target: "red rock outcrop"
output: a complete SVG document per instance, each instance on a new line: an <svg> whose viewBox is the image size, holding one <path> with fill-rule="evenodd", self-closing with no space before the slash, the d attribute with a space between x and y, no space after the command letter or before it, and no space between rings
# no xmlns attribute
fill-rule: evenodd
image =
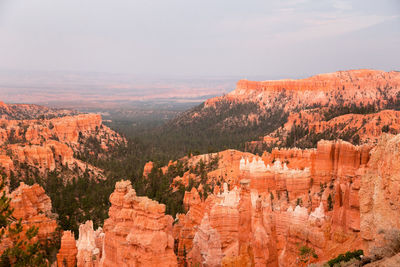
<svg viewBox="0 0 400 267"><path fill-rule="evenodd" d="M79 228L79 238L76 243L77 247L77 267L95 267L100 266L100 260L102 256L103 242L104 238L104 234L101 228L94 231L93 226L93 222L88 220L85 224L81 224Z"/></svg>
<svg viewBox="0 0 400 267"><path fill-rule="evenodd" d="M29 186L23 183L19 183L21 185L8 196L11 200L10 203L10 207L13 211L12 216L17 220L21 220L22 227L22 237L25 238L25 232L32 227L38 227L38 234L31 241L35 242L40 241L43 245L55 238L57 225L56 219L56 215L51 212L52 207L50 198L45 193L44 189L40 186L36 184ZM9 238L6 232L0 243L0 252L11 246L16 241Z"/></svg>
<svg viewBox="0 0 400 267"><path fill-rule="evenodd" d="M48 109L44 108L40 113L40 119L34 116L18 116L14 111L13 116L7 116L7 118L17 118L17 120L1 119L0 124L0 165L8 175L12 172L22 173L20 164L26 164L31 168L37 169L41 175L46 176L47 172L56 170L60 171L64 167L82 172L88 169L91 176L96 179L100 179L105 178L101 170L74 158L74 153L87 153L87 143L97 143L101 149L97 152L99 157L107 157L107 151L111 148L119 144L123 144L127 141L118 134L102 124L101 114L80 114L68 113L58 116L51 114L46 115L45 111L52 112ZM24 112L23 108L32 108L28 105L17 105L19 112ZM9 105L5 106L10 109ZM18 164L10 164L14 162Z"/></svg>
<svg viewBox="0 0 400 267"><path fill-rule="evenodd" d="M29 186L23 183L21 183L19 187L11 193L10 197L11 199L10 206L14 209L13 216L17 219L21 219L25 230L32 226L39 227L38 238L42 241L52 238L57 226L55 215L51 212L52 206L50 198L45 193L44 189L40 186L36 184Z"/></svg>
<svg viewBox="0 0 400 267"><path fill-rule="evenodd" d="M295 127L299 127L308 130L308 133L299 140L307 140L311 135L326 134L332 134L336 136L356 136L356 141L360 144L366 144L375 145L378 141L380 137L384 132L388 132L392 134L396 134L400 133L400 111L392 110L383 110L375 113L367 114L347 114L335 117L327 121L323 114L328 112L327 108L318 108L314 109L303 110L299 112L291 112L286 123L281 127L277 129L269 135L263 137L258 141L252 141L247 143L248 149L260 148L264 145L283 145L286 138Z"/></svg>
<svg viewBox="0 0 400 267"><path fill-rule="evenodd" d="M121 181L116 184L114 193L110 197L111 206L109 212L110 218L105 221L104 226L104 232L105 234L103 255L101 261L102 266L177 266L177 261L174 251L174 240L172 234L172 217L164 214L165 210L165 206L147 198L137 196L129 181Z"/></svg>
<svg viewBox="0 0 400 267"><path fill-rule="evenodd" d="M210 226L210 222L207 214L205 214L199 227L194 237L193 242L193 247L190 254L188 255L189 261L191 265L208 266L212 267L215 266L221 266L222 256L221 243L218 231L214 229Z"/></svg>
<svg viewBox="0 0 400 267"><path fill-rule="evenodd" d="M9 175L11 170L14 169L14 165L13 162L9 156L5 155L0 155L0 169L4 171L7 175Z"/></svg>
<svg viewBox="0 0 400 267"><path fill-rule="evenodd" d="M188 211L189 210L191 206L196 205L201 203L201 199L199 194L196 188L194 186L190 192L186 191L184 197L183 202L185 209L186 210Z"/></svg>
<svg viewBox="0 0 400 267"><path fill-rule="evenodd" d="M362 177L360 186L359 199L359 203L361 214L361 235L370 249L384 245L384 236L386 231L396 229L400 229L400 220L398 212L400 207L400 135L393 136L389 135L383 135L379 143L371 152L371 158L368 164L368 170Z"/></svg>
<svg viewBox="0 0 400 267"><path fill-rule="evenodd" d="M146 163L144 167L143 174L143 176L147 178L148 176L151 172L153 168L154 164L152 161L150 161Z"/></svg>
<svg viewBox="0 0 400 267"><path fill-rule="evenodd" d="M343 71L316 75L306 79L292 80L288 79L282 80L267 81L255 82L244 80L239 81L237 85L237 90L252 90L257 91L278 90L298 90L303 91L326 90L343 86L348 90L355 89L353 90L361 89L357 87L370 88L385 87L390 81L396 86L400 86L400 75L396 72L388 72L364 69L359 70Z"/></svg>
<svg viewBox="0 0 400 267"><path fill-rule="evenodd" d="M318 261L327 260L346 251L364 247L360 233L360 219L358 191L360 190L360 180L367 167L371 146L356 146L340 141L320 141L316 149L301 150L297 149L288 149L274 150L270 153L265 153L260 157L235 151L219 152L228 158L221 157L230 168L219 165L222 170L232 170L233 176L228 179L222 175L222 181L229 183L232 190L228 191L228 185L224 185L223 190L203 200L199 197L196 189L186 193L184 203L189 212L185 215L179 215L179 221L174 227L175 236L178 240L178 254L179 264L183 266L183 250L189 257L186 261L194 260L203 265L209 248L201 244L208 234L206 230L200 230L204 214L208 214L209 225L208 230L217 232L222 255L221 266L244 266L248 264L256 266L295 266L299 260L299 247L305 245L316 250ZM240 180L240 189L235 188L239 185Z"/></svg>
<svg viewBox="0 0 400 267"><path fill-rule="evenodd" d="M77 263L77 251L76 242L73 233L70 231L64 231L62 236L61 243L61 247L57 255L57 264L58 266L67 267L75 267Z"/></svg>
<svg viewBox="0 0 400 267"><path fill-rule="evenodd" d="M327 183L336 178L345 177L352 177L356 175L357 171L361 166L365 166L369 159L369 152L372 148L369 146L365 146L357 147L347 142L341 141L336 142L328 141L319 141L317 147L314 167L311 171L313 174L314 184Z"/></svg>
<svg viewBox="0 0 400 267"><path fill-rule="evenodd" d="M15 145L10 145L9 148L12 151L14 158L20 162L23 162L29 165L36 166L43 170L48 170L53 171L56 167L56 161L63 165L73 165L76 160L73 157L73 152L71 148L65 144L52 140L47 143L43 143L42 145L29 145L25 146Z"/></svg>

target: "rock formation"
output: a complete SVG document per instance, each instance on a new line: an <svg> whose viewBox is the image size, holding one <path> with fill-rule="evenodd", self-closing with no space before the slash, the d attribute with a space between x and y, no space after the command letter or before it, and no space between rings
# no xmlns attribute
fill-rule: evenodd
<svg viewBox="0 0 400 267"><path fill-rule="evenodd" d="M33 242L40 241L40 243L45 244L49 241L53 240L56 234L57 223L56 220L56 215L51 212L52 206L50 198L45 193L43 188L36 184L29 186L23 183L7 197L11 198L10 207L13 211L12 216L17 220L21 220L23 236L28 229L32 227L38 227L38 234L32 240ZM0 252L11 246L15 240L11 240L6 233L0 243Z"/></svg>
<svg viewBox="0 0 400 267"><path fill-rule="evenodd" d="M218 231L214 229L210 226L210 222L207 214L205 214L199 227L194 237L193 242L193 247L188 257L189 261L191 265L207 266L212 267L217 266L221 266L222 257L221 244L220 237Z"/></svg>
<svg viewBox="0 0 400 267"><path fill-rule="evenodd" d="M222 253L221 266L244 266L248 264L258 266L295 266L299 259L299 247L306 246L313 248L318 256L318 261L326 260L352 249L364 247L360 233L360 217L358 192L360 188L361 177L365 172L369 158L370 146L355 146L345 141L320 141L316 149L303 150L295 149L274 150L259 157L249 154L225 151L220 153L227 156L237 154L229 163L237 169L232 172L234 178L222 177L224 182L230 183L230 191L226 183L219 193L210 196L205 200L199 199L196 188L185 194L184 203L188 211L186 215L179 215L179 221L174 227L175 236L178 240L178 258L182 266L184 253L188 255L187 261L193 260L204 265L209 248L201 244L214 229L218 234L219 245ZM201 226L204 221L206 227ZM208 218L204 219L205 213Z"/></svg>
<svg viewBox="0 0 400 267"><path fill-rule="evenodd" d="M151 172L153 168L154 164L152 161L150 161L146 163L144 167L143 174L144 177L148 177L148 176Z"/></svg>
<svg viewBox="0 0 400 267"><path fill-rule="evenodd" d="M5 174L10 175L10 171L14 169L14 165L13 162L9 156L5 155L0 155L0 170L2 170Z"/></svg>
<svg viewBox="0 0 400 267"><path fill-rule="evenodd" d="M43 119L48 119L57 117L61 117L73 115L77 114L77 111L58 109L48 108L48 107L31 104L7 104L1 101L0 102L0 119L9 120L20 120Z"/></svg>
<svg viewBox="0 0 400 267"><path fill-rule="evenodd" d="M236 89L232 92L222 97L213 98L206 101L205 107L214 105L216 102L224 100L232 101L253 101L269 107L275 105L281 92L285 94L287 103L282 107L286 110L290 110L296 107L318 105L324 106L326 104L332 105L337 104L334 96L336 92L340 92L345 103L365 104L372 102L372 99L383 99L382 92L378 88L385 90L389 98L395 97L400 88L400 74L397 72L388 72L373 70L350 70L316 75L306 79L292 80L288 79L284 80L263 81L259 82L255 81L241 80L237 83Z"/></svg>
<svg viewBox="0 0 400 267"><path fill-rule="evenodd" d="M165 210L165 206L147 198L137 196L129 181L121 181L116 184L114 193L110 197L111 206L109 212L110 218L105 221L104 226L104 232L105 234L103 255L101 261L102 266L177 266L177 260L173 250L174 248L174 240L172 234L172 217L164 214Z"/></svg>
<svg viewBox="0 0 400 267"><path fill-rule="evenodd" d="M361 234L367 244L369 249L376 247L383 246L385 232L395 229L400 230L400 221L398 211L400 207L400 135L393 136L389 135L383 135L379 143L371 152L371 158L368 164L368 169L365 175L362 176L359 194L359 203L361 214Z"/></svg>
<svg viewBox="0 0 400 267"><path fill-rule="evenodd" d="M385 135L376 147L371 151L371 146L355 146L343 141L320 141L316 149L305 150L293 149L274 150L270 153L264 153L262 157L230 150L220 153L228 157L218 167L225 172L228 162L237 172L237 179L224 178L225 183L218 192L203 200L195 187L185 194L184 202L187 214L178 214L173 227L171 217L164 214L165 206L145 197L138 197L129 181L118 182L110 198L111 206L109 216L104 225L104 234L99 230L95 232L90 221L81 226L77 257L78 266L113 266L117 265L140 266L228 266L297 266L300 262L299 249L306 246L314 250L318 258L311 258L311 262L323 262L353 249L364 249L368 255L368 249L385 244L383 236L388 229L399 229L397 210L399 192L396 179L400 136ZM397 255L384 260L381 264L389 264L398 260Z"/></svg>
<svg viewBox="0 0 400 267"><path fill-rule="evenodd" d="M98 157L107 157L107 152L110 148L124 143L127 141L102 123L101 115L97 114L76 114L76 112L59 111L37 106L25 105L6 105L5 103L0 111L9 115L4 115L0 122L0 166L8 176L11 172L19 174L19 179L26 179L30 177L22 177L26 173L20 169L30 168L35 169L44 177L48 171L60 170L65 167L67 167L72 170L77 170L83 173L87 168L93 178L100 179L104 178L101 170L74 158L75 154L95 153L88 143L97 145L96 152ZM36 115L29 116L29 109L38 110ZM18 110L21 114L14 112L14 109Z"/></svg>
<svg viewBox="0 0 400 267"><path fill-rule="evenodd" d="M297 112L291 112L286 123L281 127L261 139L257 141L252 141L247 143L247 148L252 149L266 145L283 145L285 141L285 137L288 136L295 127L302 128L309 132L299 139L306 143L307 139L311 139L318 135L325 135L344 136L348 135L353 140L360 144L366 144L375 145L378 141L380 137L384 132L388 132L392 134L396 134L400 133L400 111L392 110L383 110L375 113L365 114L355 114L351 113L335 117L331 119L327 120L323 114L328 113L326 108L319 108L315 109L304 110Z"/></svg>
<svg viewBox="0 0 400 267"><path fill-rule="evenodd" d="M76 243L78 252L77 253L77 267L95 267L100 266L100 260L102 256L103 242L104 238L104 234L101 228L94 231L93 226L93 222L88 220L85 224L81 224L79 228L79 238Z"/></svg>
<svg viewBox="0 0 400 267"><path fill-rule="evenodd" d="M36 184L29 186L23 183L21 183L19 187L11 193L10 197L11 199L10 206L14 209L13 216L17 219L21 219L25 230L32 226L39 227L38 238L43 242L48 239L51 239L57 227L55 216L52 212L52 206L50 198L45 193L44 189L40 186Z"/></svg>
<svg viewBox="0 0 400 267"><path fill-rule="evenodd" d="M64 231L62 236L61 243L61 247L57 255L57 265L61 267L75 267L77 263L77 251L76 242L73 233L70 231Z"/></svg>

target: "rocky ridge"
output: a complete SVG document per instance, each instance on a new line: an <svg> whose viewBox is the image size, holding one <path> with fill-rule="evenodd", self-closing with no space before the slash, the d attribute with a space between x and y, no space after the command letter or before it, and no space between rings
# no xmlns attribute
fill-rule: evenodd
<svg viewBox="0 0 400 267"><path fill-rule="evenodd" d="M44 119L48 119L58 117L69 116L78 114L78 112L71 110L48 108L48 107L31 104L6 104L0 100L0 119L12 120L35 119L41 118Z"/></svg>
<svg viewBox="0 0 400 267"><path fill-rule="evenodd" d="M0 119L0 166L3 170L8 175L12 172L16 173L18 177L22 177L24 172L22 170L27 167L38 170L42 175L49 171L60 170L63 166L73 170L78 170L82 173L88 168L91 172L93 177L104 178L101 170L87 164L78 158L83 155L97 152L99 157L105 157L106 151L127 141L102 123L101 116L96 114L78 114L72 116L68 115L51 118L13 120L5 119ZM49 110L44 107L41 115L48 114ZM12 109L13 106L3 104L5 108Z"/></svg>
<svg viewBox="0 0 400 267"><path fill-rule="evenodd" d="M242 80L238 82L235 90L223 96L213 98L174 119L170 131L190 130L206 134L198 136L201 142L209 146L239 148L241 143L257 140L248 144L247 149L253 151L269 150L275 146L308 148L315 147L318 141L322 139L327 139L331 140L342 139L357 145L366 143L375 144L382 132L389 132L395 134L399 132L397 114L400 107L400 72L393 71L389 72L374 70L349 70L317 75L304 79L295 80L255 81ZM224 137L227 133L230 137L229 142ZM209 140L208 136L213 136L216 141Z"/></svg>
<svg viewBox="0 0 400 267"><path fill-rule="evenodd" d="M286 79L287 80L257 81L240 80L237 84L236 90L222 97L213 98L206 101L205 107L211 106L224 99L231 102L240 101L253 101L266 108L278 105L282 106L284 110L292 110L295 108L302 108L315 105L322 106L329 105L333 106L346 103L365 104L372 103L374 99L382 99L382 101L397 97L400 87L400 72L393 71L389 72L375 70L361 69L360 70L338 71L338 72L315 75L309 78L296 80Z"/></svg>

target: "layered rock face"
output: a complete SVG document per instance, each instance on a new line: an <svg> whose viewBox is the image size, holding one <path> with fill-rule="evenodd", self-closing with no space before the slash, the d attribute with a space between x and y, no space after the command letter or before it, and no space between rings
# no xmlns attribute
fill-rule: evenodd
<svg viewBox="0 0 400 267"><path fill-rule="evenodd" d="M342 86L349 89L359 89L358 86L365 88L370 88L385 87L387 83L392 83L397 86L400 85L400 80L398 72L387 72L374 70L360 69L362 70L341 71L330 73L316 75L306 79L292 80L288 79L268 81L255 82L244 80L239 81L237 85L237 90L267 91L270 90L298 90L303 91L328 90Z"/></svg>
<svg viewBox="0 0 400 267"><path fill-rule="evenodd" d="M94 231L93 226L93 221L88 221L84 224L80 225L79 230L79 238L76 243L78 252L77 255L77 267L95 267L100 266L100 260L102 256L103 245L104 241L104 234L101 228Z"/></svg>
<svg viewBox="0 0 400 267"><path fill-rule="evenodd" d="M400 132L400 124L398 120L398 111L385 109L398 109L400 102L399 94L400 90L400 73L374 70L351 70L317 75L306 79L292 80L260 81L261 82L243 80L239 81L235 90L223 96L210 99L200 106L179 116L172 122L177 130L194 128L199 130L204 125L209 125L207 130L219 139L226 134L235 139L242 130L252 136L253 142L249 142L247 148L251 151L256 149L263 150L274 146L311 148L315 146L317 141L324 139L343 139L356 145L369 143L374 145L382 132L389 132L396 134Z"/></svg>
<svg viewBox="0 0 400 267"><path fill-rule="evenodd" d="M287 102L281 107L288 111L296 108L315 105L337 105L338 103L335 94L340 93L344 104L349 103L364 104L372 102L372 99L386 99L395 98L397 93L400 89L400 76L399 72L388 72L373 70L351 70L317 75L309 78L297 80L278 80L257 82L257 81L240 80L237 84L236 90L222 97L213 98L206 101L205 106L212 106L217 102L222 100L235 101L251 101L256 102L265 107L271 107L278 106L283 96ZM384 95L378 88L383 89Z"/></svg>
<svg viewBox="0 0 400 267"><path fill-rule="evenodd" d="M59 118L35 120L1 120L0 138L0 145L8 141L11 143L23 143L40 144L44 141L49 140L55 140L72 145L77 145L80 138L82 139L96 133L98 138L105 142L107 139L112 147L112 143L124 141L121 137L107 127L102 124L101 115L95 114L81 114L77 115L61 117Z"/></svg>
<svg viewBox="0 0 400 267"><path fill-rule="evenodd" d="M386 135L371 152L371 146L355 146L343 141L320 141L316 149L305 150L291 149L274 150L259 157L245 153L232 151L220 152L228 157L224 160L237 167L239 173L237 179L225 179L225 184L206 199L201 198L196 187L185 194L184 202L187 213L177 215L176 223L172 227L172 218L164 214L165 206L145 197L138 197L128 181L117 182L115 191L110 197L111 206L109 216L104 225L104 235L101 230L94 231L92 223L88 222L80 227L77 258L78 266L254 266L298 266L300 262L299 249L304 246L314 249L318 257L310 262L323 262L351 250L362 249L368 254L368 248L383 245L385 229L399 229L397 210L400 203L397 176L400 136ZM398 260L396 255L381 264L390 264ZM176 247L177 255L173 254Z"/></svg>
<svg viewBox="0 0 400 267"><path fill-rule="evenodd" d="M299 262L299 248L304 245L315 249L319 261L327 260L346 251L364 247L361 236L359 202L358 194L361 177L365 172L369 157L370 146L355 146L343 141L320 141L316 149L305 150L293 149L274 150L259 157L243 154L230 163L238 167L239 176L235 179L227 178L222 181L230 182L230 191L227 185L219 189L220 192L210 196L205 201L201 199L195 189L185 194L185 207L190 211L185 215L179 215L179 221L174 227L175 236L178 240L178 252L179 264L200 264L200 266L296 266ZM208 256L213 254L222 260L218 263L206 264ZM212 245L207 247L203 241L208 238ZM222 256L218 256L221 249Z"/></svg>
<svg viewBox="0 0 400 267"><path fill-rule="evenodd" d="M68 233L64 233L61 249L58 255L58 262L66 261L69 264L73 264L74 259L78 267L115 266L177 266L177 258L174 252L174 241L172 229L173 220L171 216L165 214L165 205L159 203L144 197L137 196L129 181L121 181L116 183L115 190L110 197L111 206L109 212L109 217L104 224L104 230L100 228L94 231L92 221L88 221L79 227L79 238L74 246L72 234Z"/></svg>
<svg viewBox="0 0 400 267"><path fill-rule="evenodd" d="M64 231L62 236L61 243L61 247L58 254L57 255L57 264L58 266L67 267L72 267L76 266L77 262L77 251L76 242L73 233L70 231Z"/></svg>
<svg viewBox="0 0 400 267"><path fill-rule="evenodd" d="M50 198L45 193L43 188L36 184L29 186L23 183L22 184L8 196L11 200L10 207L13 211L12 216L17 220L21 220L23 228L22 233L25 233L29 228L34 226L39 228L37 236L32 239L33 242L38 240L43 244L51 240L55 237L56 227L57 229L56 215L51 212L52 206ZM3 251L10 246L11 246L14 241L9 238L6 233L5 237L0 241L0 251Z"/></svg>
<svg viewBox="0 0 400 267"><path fill-rule="evenodd" d="M71 148L65 144L52 140L47 143L43 143L42 145L31 145L27 146L13 145L9 145L9 149L13 152L13 158L20 162L23 162L29 165L38 166L41 171L47 170L52 171L56 169L57 162L63 165L73 165L76 161L73 157L73 152Z"/></svg>
<svg viewBox="0 0 400 267"><path fill-rule="evenodd" d="M97 114L75 114L74 112L60 111L61 113L42 107L42 110L37 112L40 116L14 116L6 115L4 119L0 119L0 166L6 174L15 173L19 173L22 177L24 172L20 170L27 166L19 166L26 165L33 169L37 169L44 177L47 171L59 170L63 167L68 167L72 170L79 170L83 172L88 168L93 175L92 176L100 179L104 177L100 170L79 160L74 158L74 154L85 153L93 154L95 149L98 157L106 157L106 151L117 145L124 144L126 140L106 126L102 124L101 116ZM31 105L17 105L19 112L23 112L24 107L26 114L30 112ZM16 107L4 104L3 110L7 109L8 115ZM39 108L39 106L33 106L33 108ZM15 117L17 120L10 119Z"/></svg>
<svg viewBox="0 0 400 267"><path fill-rule="evenodd" d="M308 140L320 135L328 137L331 136L344 136L360 144L366 144L375 145L378 141L381 135L385 132L396 134L400 133L400 112L395 110L383 110L375 113L367 114L347 114L335 117L331 119L327 120L323 114L326 112L329 115L327 110L317 108L290 113L287 122L281 127L257 141L252 141L247 143L248 148L262 147L262 145L285 145L285 138L291 134L296 128L301 128L304 132L304 136L299 137L298 143L304 143L310 145Z"/></svg>
<svg viewBox="0 0 400 267"><path fill-rule="evenodd" d="M369 249L376 247L384 246L384 236L386 232L391 230L400 229L400 221L398 212L400 208L400 135L393 136L389 135L384 135L376 147L371 152L371 158L368 164L368 170L361 180L359 196L360 198L359 202L361 214L361 233L367 244Z"/></svg>
<svg viewBox="0 0 400 267"><path fill-rule="evenodd" d="M48 239L51 239L57 227L57 224L55 218L55 214L51 213L52 206L50 198L46 195L44 189L40 186L36 184L29 186L23 183L21 183L19 187L11 193L10 197L11 199L10 206L14 209L13 216L17 219L21 219L25 230L33 226L39 227L38 238L43 242Z"/></svg>
<svg viewBox="0 0 400 267"><path fill-rule="evenodd" d="M109 212L110 218L105 221L104 226L104 232L105 234L103 255L101 261L102 266L177 266L177 260L173 250L174 246L174 240L172 234L172 217L164 214L165 210L165 206L147 198L137 196L129 181L117 182L115 191L110 197L111 206Z"/></svg>
<svg viewBox="0 0 400 267"><path fill-rule="evenodd" d="M193 247L189 256L187 257L191 258L191 262L195 265L198 264L201 266L221 266L222 257L221 242L219 234L217 230L213 229L210 225L209 216L205 214L199 227L194 237L193 242Z"/></svg>

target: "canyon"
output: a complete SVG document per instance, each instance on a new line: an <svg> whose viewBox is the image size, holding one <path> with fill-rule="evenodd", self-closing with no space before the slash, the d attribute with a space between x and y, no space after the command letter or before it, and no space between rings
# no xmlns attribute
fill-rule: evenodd
<svg viewBox="0 0 400 267"><path fill-rule="evenodd" d="M355 247L363 247L363 241L360 235L360 213L358 192L363 173L367 167L370 147L357 147L342 141L333 142L321 141L316 149L303 151L297 149L275 150L271 153L265 153L262 157L246 156L231 163L238 169L238 176L231 180L230 187L234 189L229 191L226 182L220 193L209 197L204 201L193 201L196 197L196 190L186 194L185 199L191 198L188 214L179 217L179 243L185 244L185 250L199 246L195 237L198 233L194 230L189 235L189 229L195 229L195 225L201 225L203 216L209 217L210 227L219 233L223 258L220 263L224 266L246 265L263 266L294 266L299 264L298 254L299 246L307 245L315 249L319 261L329 260L335 254L343 253ZM186 260L194 264L203 264L203 261L195 261L200 257L189 253ZM177 256L183 256L183 245ZM201 250L200 254L207 253Z"/></svg>
<svg viewBox="0 0 400 267"><path fill-rule="evenodd" d="M298 266L312 265L321 266L339 255L355 250L363 250L364 256L357 264L368 266L395 266L399 263L400 251L388 248L393 237L400 242L400 220L397 212L400 207L400 121L399 117L400 73L369 70L353 70L317 75L306 79L253 82L241 79L234 91L223 96L214 98L172 120L170 127L187 131L193 136L205 134L208 139L215 137L208 132L202 132L202 128L221 130L226 139L232 131L238 133L247 128L256 129L250 136L259 138L246 139L246 150L232 149L209 149L210 153L203 154L190 151L178 159L171 159L167 165L161 167L156 156L141 167L142 177L138 178L112 176L110 170L100 168L92 158L118 161L115 147L128 147L128 140L103 124L101 116L97 114L77 114L67 111L0 103L3 115L0 120L0 163L6 179L17 176L27 179L32 172L44 177L51 172L65 172L65 183L72 181L74 176L86 173L94 181L112 182L113 191L107 195L109 201L108 216L103 223L90 218L91 210L75 232L65 229L61 235L60 248L56 256L57 266ZM53 211L51 200L39 184L28 185L23 182L9 193L15 218L21 218L26 226L39 226L38 241L53 240L59 221ZM167 191L155 192L160 202L138 194L149 189L161 182ZM170 211L171 202L184 207L176 215ZM164 198L167 195L182 192L182 199ZM0 245L0 251L5 249L10 241L4 240ZM24 109L33 116L18 115Z"/></svg>
<svg viewBox="0 0 400 267"><path fill-rule="evenodd" d="M356 146L344 141L320 141L316 149L303 150L297 149L276 149L260 156L233 150L221 151L221 163L215 171L209 173L209 180L213 179L213 173L233 173L227 180L225 175L219 176L224 185L214 187L214 192L205 199L199 196L200 189L194 188L185 194L184 202L187 214L178 214L176 219L164 214L165 206L145 197L138 197L128 181L121 181L116 184L114 193L110 196L111 208L103 229L93 230L93 224L84 224L86 230L80 230L79 245L84 240L92 240L78 247L78 266L89 266L79 263L80 255L85 251L90 251L90 259L96 259L90 266L182 266L295 266L300 265L299 248L305 246L312 248L317 256L312 262L324 262L340 254L355 249L363 249L366 255L370 255L375 247L384 246L382 229L398 228L397 207L400 203L396 169L399 156L400 135L385 134L380 139L377 146ZM210 155L201 155L194 158L194 162L205 159ZM62 248L67 247L70 240L62 241ZM395 165L381 165L382 158L389 164ZM72 249L71 255L76 255L76 250ZM227 168L229 160L232 169ZM174 240L177 254L174 254ZM375 178L382 177L382 182ZM380 196L372 199L372 195Z"/></svg>

